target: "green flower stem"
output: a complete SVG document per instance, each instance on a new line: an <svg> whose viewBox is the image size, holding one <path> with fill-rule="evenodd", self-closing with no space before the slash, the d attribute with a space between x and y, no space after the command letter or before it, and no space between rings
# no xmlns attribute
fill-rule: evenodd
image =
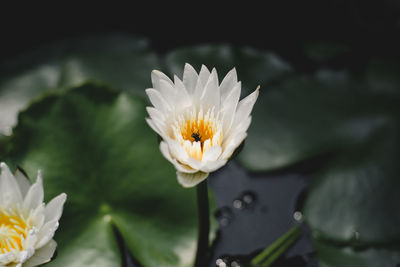
<svg viewBox="0 0 400 267"><path fill-rule="evenodd" d="M209 213L208 190L207 180L205 180L196 186L197 191L197 195L198 215L198 239L196 256L195 267L202 267L207 266L209 247L209 232L210 226Z"/></svg>
<svg viewBox="0 0 400 267"><path fill-rule="evenodd" d="M255 267L268 267L273 263L293 244L301 235L301 229L297 226L295 226L277 240L271 245L264 250L254 258L252 260L250 266Z"/></svg>

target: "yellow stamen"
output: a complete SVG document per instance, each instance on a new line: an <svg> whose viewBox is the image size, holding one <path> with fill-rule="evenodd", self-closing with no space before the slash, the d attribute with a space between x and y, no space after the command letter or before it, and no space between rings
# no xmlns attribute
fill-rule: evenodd
<svg viewBox="0 0 400 267"><path fill-rule="evenodd" d="M190 120L188 119L185 126L181 129L181 133L184 140L188 140L192 142L199 141L201 142L201 145L203 145L204 141L208 139L212 139L212 138L214 134L214 129L210 123L209 121L204 122L204 119L198 120L200 121L194 120Z"/></svg>
<svg viewBox="0 0 400 267"><path fill-rule="evenodd" d="M0 211L0 251L4 253L9 252L14 249L19 250L23 250L22 244L22 240L26 238L28 230L27 225L23 218L17 215L11 215L8 213Z"/></svg>
<svg viewBox="0 0 400 267"><path fill-rule="evenodd" d="M174 138L182 144L189 156L198 160L202 160L203 154L206 151L211 147L215 145L221 145L222 133L222 126L218 118L214 113L214 109L208 110L205 115L201 108L199 112L193 110L179 117L176 122L174 129Z"/></svg>

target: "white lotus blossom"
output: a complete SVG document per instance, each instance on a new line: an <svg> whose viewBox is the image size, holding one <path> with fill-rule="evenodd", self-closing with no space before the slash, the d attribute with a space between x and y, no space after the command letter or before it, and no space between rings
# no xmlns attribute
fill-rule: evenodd
<svg viewBox="0 0 400 267"><path fill-rule="evenodd" d="M55 232L58 227L64 204L66 200L66 194L62 193L53 199L46 205L43 201L43 187L41 174L39 170L36 182L32 185L22 172L18 171L13 175L5 163L0 163L1 170L0 181L0 266L13 267L30 267L40 265L49 261L53 255L57 245L53 238Z"/></svg>
<svg viewBox="0 0 400 267"><path fill-rule="evenodd" d="M173 81L160 71L154 70L151 75L153 87L145 90L154 107L146 107L150 118L146 119L151 128L162 138L160 149L165 158L175 166L179 183L185 187L193 187L208 177L209 173L214 171L225 165L235 150L247 136L247 130L251 122L250 114L259 94L258 88L252 93L240 101L241 83L237 81L236 69L232 69L219 84L217 72L214 68L211 72L203 65L198 74L191 65L186 63L182 80L175 76Z"/></svg>

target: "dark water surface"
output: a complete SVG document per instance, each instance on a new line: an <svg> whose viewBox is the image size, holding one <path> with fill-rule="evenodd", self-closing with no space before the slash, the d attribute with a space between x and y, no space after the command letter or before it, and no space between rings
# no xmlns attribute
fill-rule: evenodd
<svg viewBox="0 0 400 267"><path fill-rule="evenodd" d="M212 257L209 267L221 266L234 267L245 266L246 261L276 240L294 226L301 225L303 233L302 237L281 257L276 262L273 267L285 266L290 267L318 267L311 242L310 233L306 225L302 223L302 215L300 211L306 189L310 181L306 175L291 173L258 174L250 173L233 160L220 170L212 174L208 179L209 185L215 197L217 209L214 215L220 227L212 249ZM125 261L124 266L131 267L141 266L129 255L124 247Z"/></svg>

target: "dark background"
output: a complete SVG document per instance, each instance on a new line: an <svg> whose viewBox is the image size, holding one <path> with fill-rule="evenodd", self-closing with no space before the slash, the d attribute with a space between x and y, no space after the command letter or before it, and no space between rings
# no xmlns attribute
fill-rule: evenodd
<svg viewBox="0 0 400 267"><path fill-rule="evenodd" d="M35 5L21 4L17 7L2 7L0 12L1 22L0 26L1 44L0 59L4 60L53 40L60 40L72 37L96 33L115 32L131 33L147 37L155 50L162 53L174 48L202 43L225 43L250 46L274 51L294 65L298 71L312 69L313 66L304 55L304 46L312 42L332 42L344 44L351 48L352 52L343 64L351 65L355 67L362 65L372 56L391 57L398 57L400 25L400 1L394 0L366 1L318 1L293 1L227 2L223 5L221 2L187 1L181 4L169 2L150 2L145 4L140 2L129 2L122 5L117 2L85 4L64 3Z"/></svg>

